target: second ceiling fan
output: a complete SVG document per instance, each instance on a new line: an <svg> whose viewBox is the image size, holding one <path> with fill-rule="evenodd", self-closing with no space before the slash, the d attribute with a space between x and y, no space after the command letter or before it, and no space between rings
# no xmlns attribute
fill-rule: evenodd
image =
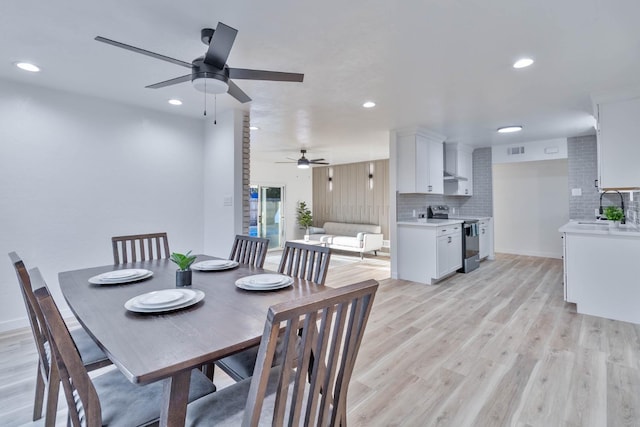
<svg viewBox="0 0 640 427"><path fill-rule="evenodd" d="M305 155L307 151L306 149L301 149L301 158L297 159L286 157L292 161L282 162L274 162L277 163L297 163L297 167L302 169L306 169L313 165L330 165L324 158L312 159L307 159Z"/></svg>
<svg viewBox="0 0 640 427"><path fill-rule="evenodd" d="M185 67L191 70L189 74L147 86L147 88L157 89L172 85L190 81L196 89L208 93L217 94L228 93L240 102L245 103L251 101L251 98L229 79L263 80L291 82L302 82L305 74L250 69L234 68L229 67L226 62L238 31L231 27L219 22L215 30L207 28L201 30L201 41L208 46L206 54L195 59L190 63L119 42L99 36L95 37L95 40Z"/></svg>

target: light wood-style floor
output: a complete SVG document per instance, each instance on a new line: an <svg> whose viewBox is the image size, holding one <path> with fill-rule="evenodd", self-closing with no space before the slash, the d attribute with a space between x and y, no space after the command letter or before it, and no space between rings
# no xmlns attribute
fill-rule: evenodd
<svg viewBox="0 0 640 427"><path fill-rule="evenodd" d="M498 254L496 261L483 261L479 269L469 274L459 274L434 286L389 279L389 266L384 257L370 258L330 269L326 285L339 286L370 278L379 279L380 285L349 390L348 421L353 426L640 426L640 326L577 314L574 305L563 303L561 260ZM36 366L36 356L30 333L26 330L0 336L0 426L41 425L29 423ZM221 388L229 382L216 370L216 383Z"/></svg>

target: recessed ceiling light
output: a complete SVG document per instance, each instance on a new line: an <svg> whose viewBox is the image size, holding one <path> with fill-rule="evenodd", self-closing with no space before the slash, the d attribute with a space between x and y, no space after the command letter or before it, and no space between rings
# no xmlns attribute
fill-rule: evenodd
<svg viewBox="0 0 640 427"><path fill-rule="evenodd" d="M37 66L33 64L24 62L19 62L15 64L18 68L19 68L26 71L33 72L39 72L40 70L41 69Z"/></svg>
<svg viewBox="0 0 640 427"><path fill-rule="evenodd" d="M512 126L502 127L497 129L497 132L502 133L509 133L521 131L523 128L523 126L518 125L516 126Z"/></svg>
<svg viewBox="0 0 640 427"><path fill-rule="evenodd" d="M376 106L376 103L372 101L366 101L368 102L364 102L362 106L365 108L372 108Z"/></svg>
<svg viewBox="0 0 640 427"><path fill-rule="evenodd" d="M517 69L522 68L528 67L534 63L533 59L527 58L524 58L520 59L513 64L513 67Z"/></svg>
<svg viewBox="0 0 640 427"><path fill-rule="evenodd" d="M181 100L177 99L171 99L167 101L169 102L168 103L172 105L177 106L182 105L183 103Z"/></svg>
<svg viewBox="0 0 640 427"><path fill-rule="evenodd" d="M249 129L252 130L259 130L260 128L256 126L250 126Z"/></svg>

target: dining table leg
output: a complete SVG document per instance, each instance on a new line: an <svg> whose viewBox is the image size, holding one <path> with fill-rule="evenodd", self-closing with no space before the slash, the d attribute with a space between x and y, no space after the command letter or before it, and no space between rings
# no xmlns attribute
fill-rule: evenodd
<svg viewBox="0 0 640 427"><path fill-rule="evenodd" d="M160 422L160 427L183 427L185 423L186 412L188 399L191 375L191 370L186 370L175 374L164 381L163 388L163 399L161 411Z"/></svg>

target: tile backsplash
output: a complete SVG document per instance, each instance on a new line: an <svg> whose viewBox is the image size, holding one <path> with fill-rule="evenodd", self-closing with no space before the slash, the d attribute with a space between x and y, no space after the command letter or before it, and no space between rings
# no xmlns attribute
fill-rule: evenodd
<svg viewBox="0 0 640 427"><path fill-rule="evenodd" d="M598 177L597 166L597 142L596 135L568 138L568 169L569 199L569 218L575 220L595 220L595 210L599 208L600 202L600 192L595 186L595 181ZM633 221L632 212L629 216L629 211L635 212L635 223L640 225L640 216L638 199L640 192L635 192L632 202L629 193L623 193L625 209L628 223ZM620 196L615 193L605 193L602 197L603 206L613 205L620 206ZM581 189L581 196L576 196L571 195L571 189Z"/></svg>

